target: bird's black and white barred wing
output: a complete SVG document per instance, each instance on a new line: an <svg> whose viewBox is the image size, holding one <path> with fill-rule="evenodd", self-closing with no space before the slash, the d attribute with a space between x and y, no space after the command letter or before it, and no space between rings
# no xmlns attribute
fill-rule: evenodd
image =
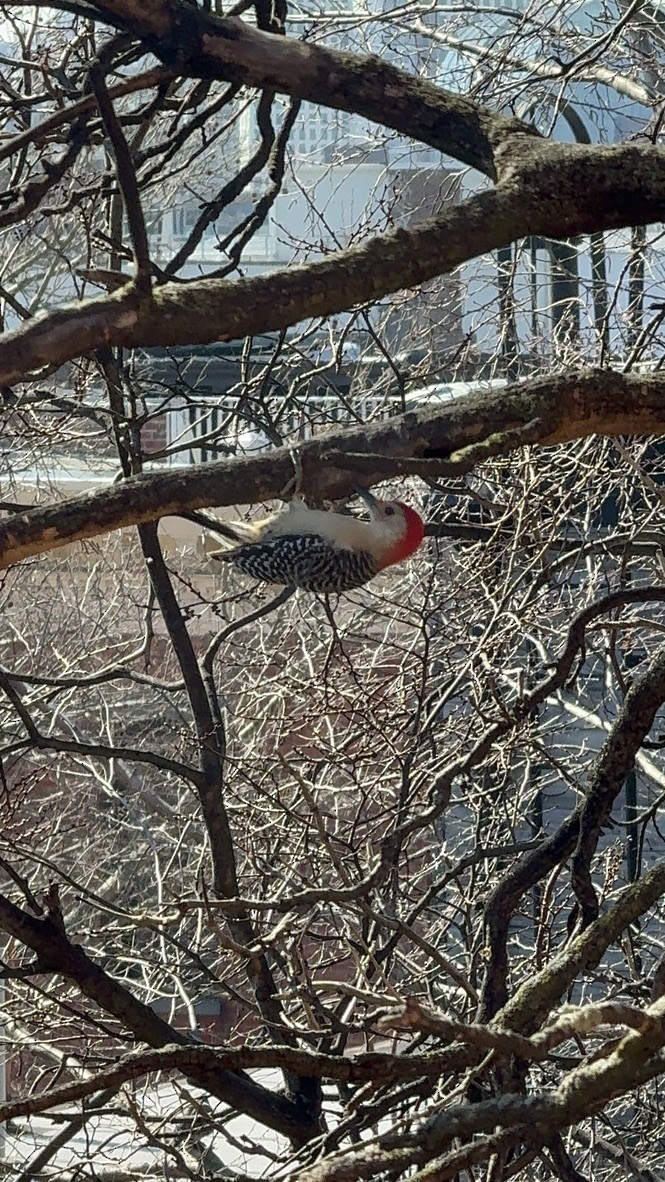
<svg viewBox="0 0 665 1182"><path fill-rule="evenodd" d="M284 534L274 538L239 546L225 552L219 552L213 557L232 564L239 570L255 579L325 594L342 592L362 585L378 573L377 563L368 552L343 549L317 534Z"/></svg>

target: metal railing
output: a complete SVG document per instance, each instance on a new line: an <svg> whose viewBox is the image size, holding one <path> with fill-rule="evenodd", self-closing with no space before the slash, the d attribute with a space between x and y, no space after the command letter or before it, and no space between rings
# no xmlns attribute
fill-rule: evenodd
<svg viewBox="0 0 665 1182"><path fill-rule="evenodd" d="M204 399L170 410L167 419L167 445L172 463L193 464L205 463L232 455L250 455L280 442L286 446L310 438L316 433L339 426L386 418L399 409L393 400L383 395L359 395L350 400L342 394L308 395L307 400L285 399L269 403L252 411L251 407L238 411L239 398L221 396L210 400Z"/></svg>

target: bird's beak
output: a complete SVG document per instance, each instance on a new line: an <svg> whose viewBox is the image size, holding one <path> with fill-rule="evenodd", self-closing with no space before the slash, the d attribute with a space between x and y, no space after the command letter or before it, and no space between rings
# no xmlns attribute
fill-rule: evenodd
<svg viewBox="0 0 665 1182"><path fill-rule="evenodd" d="M376 514L379 507L377 499L369 491L358 486L357 485L355 490L358 497L363 501L365 505L372 514Z"/></svg>

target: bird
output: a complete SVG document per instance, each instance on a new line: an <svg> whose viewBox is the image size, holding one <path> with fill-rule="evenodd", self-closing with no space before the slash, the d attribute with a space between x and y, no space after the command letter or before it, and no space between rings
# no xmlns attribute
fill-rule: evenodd
<svg viewBox="0 0 665 1182"><path fill-rule="evenodd" d="M231 564L238 570L262 582L278 584L320 594L341 593L363 585L384 569L403 561L417 550L424 538L424 522L415 510L403 502L380 500L364 489L357 489L358 494L369 510L370 521L361 520L348 514L309 508L301 498L294 498L285 509L255 522L216 523L213 532L204 539L203 547L209 558Z"/></svg>

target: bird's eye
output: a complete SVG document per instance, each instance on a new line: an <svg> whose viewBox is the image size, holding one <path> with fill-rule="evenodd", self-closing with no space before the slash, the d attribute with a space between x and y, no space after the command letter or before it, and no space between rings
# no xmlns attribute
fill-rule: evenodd
<svg viewBox="0 0 665 1182"><path fill-rule="evenodd" d="M391 516L395 514L395 508L389 505L385 507L385 515L387 516Z"/></svg>

